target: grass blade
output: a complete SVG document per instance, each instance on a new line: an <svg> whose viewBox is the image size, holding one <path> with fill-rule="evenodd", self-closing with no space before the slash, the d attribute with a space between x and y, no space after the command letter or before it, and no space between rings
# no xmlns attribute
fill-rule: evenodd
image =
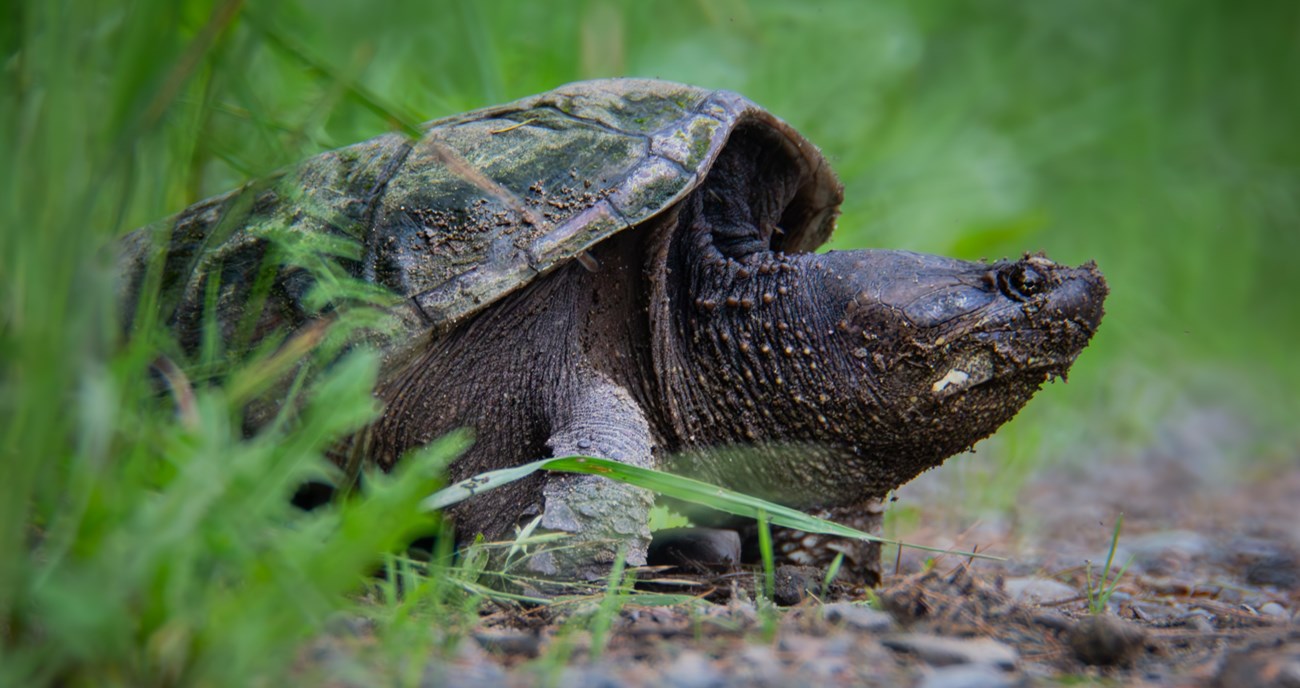
<svg viewBox="0 0 1300 688"><path fill-rule="evenodd" d="M598 475L639 487L686 502L749 518L765 518L773 524L806 532L860 539L939 553L948 553L985 559L1000 559L983 553L962 552L887 539L836 523L815 517L794 509L694 479L596 457L569 456L537 461L512 468L486 472L439 490L424 501L421 506L427 510L440 510L481 493L524 478L541 470Z"/></svg>

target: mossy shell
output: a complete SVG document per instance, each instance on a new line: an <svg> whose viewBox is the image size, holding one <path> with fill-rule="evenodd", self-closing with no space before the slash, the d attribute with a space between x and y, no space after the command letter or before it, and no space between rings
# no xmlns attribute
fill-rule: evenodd
<svg viewBox="0 0 1300 688"><path fill-rule="evenodd" d="M654 80L612 79L573 83L536 96L427 123L418 141L396 132L318 155L272 177L198 204L123 241L123 299L133 304L157 242L165 246L160 315L186 341L197 341L206 303L215 297L215 316L227 338L245 322L253 285L266 269L270 236L312 235L317 244L339 238L345 269L402 297L394 311L400 324L390 337L409 340L427 331L444 331L612 235L661 214L696 189L737 127L768 128L800 169L801 189L783 219L782 251L812 251L830 235L843 190L818 150L788 125L740 95ZM263 302L251 338L277 327L297 327L313 316L303 301L312 279L303 268L281 265Z"/></svg>

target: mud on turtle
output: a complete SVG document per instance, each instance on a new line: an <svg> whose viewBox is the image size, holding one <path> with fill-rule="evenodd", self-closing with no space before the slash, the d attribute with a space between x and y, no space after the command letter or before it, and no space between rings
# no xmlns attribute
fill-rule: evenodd
<svg viewBox="0 0 1300 688"><path fill-rule="evenodd" d="M216 277L216 321L227 338L252 321L251 339L278 328L302 328L314 317L303 301L312 281L304 269L275 267L269 296L250 317L250 289L268 254L267 229L351 239L364 248L346 270L403 297L393 310L399 324L383 342L382 417L353 443L371 461L388 468L406 451L461 426L474 427L478 441L450 470L452 480L553 455L589 454L687 474L861 527L872 527L887 492L990 434L1019 410L1043 382L1065 372L1099 325L1107 286L1093 264L1068 268L1040 256L986 264L887 249L811 253L831 235L843 187L818 149L781 120L737 94L650 80L614 79L569 84L548 93L428 123L417 141L395 133L313 157L266 182L202 202L124 242L124 298L132 303L158 235L166 242L161 315L185 345L197 347L210 280ZM538 514L543 528L571 533L581 546L534 556L528 566L545 575L592 577L605 571L621 545L632 565L645 561L651 494L597 477L553 474L535 477L476 497L450 511L460 537L504 538ZM821 564L843 550L850 576L871 583L878 575L878 551L871 546L786 533L777 553L788 562Z"/></svg>

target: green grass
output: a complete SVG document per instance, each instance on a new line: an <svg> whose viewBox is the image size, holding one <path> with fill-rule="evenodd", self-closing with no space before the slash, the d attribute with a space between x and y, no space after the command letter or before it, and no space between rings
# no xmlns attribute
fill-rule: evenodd
<svg viewBox="0 0 1300 688"><path fill-rule="evenodd" d="M1106 560L1096 581L1093 580L1091 562L1087 562L1085 568L1085 583L1089 614L1100 615L1107 611L1110 600L1118 586L1120 580L1128 569L1133 560L1132 555L1117 571L1113 570L1114 559L1123 523L1123 516L1121 512L1117 517Z"/></svg>
<svg viewBox="0 0 1300 688"><path fill-rule="evenodd" d="M307 516L290 511L283 500L296 480L324 471L323 449L376 412L366 393L375 363L361 354L302 392L306 410L249 439L240 432L242 401L262 393L268 369L291 370L293 361L227 362L216 348L208 354L233 380L224 391L191 373L192 406L153 394L148 365L175 344L148 322L125 340L116 325L111 240L136 227L322 150L583 78L620 74L661 77L740 91L783 117L823 148L846 183L846 200L835 247L886 246L979 258L1041 249L1063 261L1097 260L1113 287L1105 323L1066 386L1054 385L975 456L948 468L967 474L968 500L1006 505L1024 477L1046 462L1140 452L1189 411L1213 408L1240 420L1245 440L1223 449L1243 464L1257 457L1295 460L1300 312L1292 302L1299 289L1300 139L1297 134L1300 6L1290 2L1076 0L988 3L710 1L663 4L608 1L561 3L392 2L376 7L339 2L258 3L70 0L57 4L18 0L0 10L0 463L0 684L284 684L302 641L340 610L377 616L379 641L403 662L424 643L413 630L431 613L453 625L473 616L482 597L447 564L452 582L431 579L357 606L368 576L408 532L436 527L413 505L433 488L435 467L456 453L445 444L342 507Z"/></svg>

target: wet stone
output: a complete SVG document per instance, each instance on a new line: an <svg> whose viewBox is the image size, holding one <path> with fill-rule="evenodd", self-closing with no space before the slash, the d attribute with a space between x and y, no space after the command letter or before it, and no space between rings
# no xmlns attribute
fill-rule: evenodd
<svg viewBox="0 0 1300 688"><path fill-rule="evenodd" d="M921 634L904 634L883 639L882 644L891 649L912 654L925 663L935 666L946 666L962 664L982 664L1008 670L1013 669L1018 659L1018 653L1015 648L990 638L975 638L967 639Z"/></svg>
<svg viewBox="0 0 1300 688"><path fill-rule="evenodd" d="M886 632L894 626L894 618L889 614L864 605L844 602L825 604L822 612L824 618L831 623L842 624L850 628L868 632L877 633Z"/></svg>

